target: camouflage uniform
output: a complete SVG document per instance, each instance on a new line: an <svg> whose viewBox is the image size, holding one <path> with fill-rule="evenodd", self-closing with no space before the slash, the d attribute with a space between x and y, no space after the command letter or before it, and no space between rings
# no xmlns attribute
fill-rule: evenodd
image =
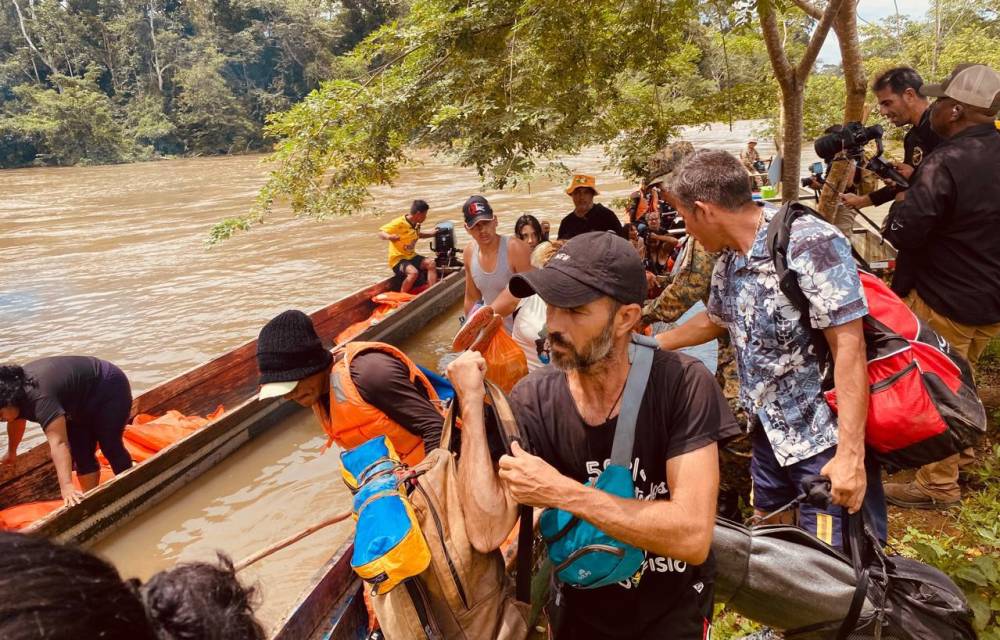
<svg viewBox="0 0 1000 640"><path fill-rule="evenodd" d="M739 385L735 353L728 334L718 337L718 352L716 378L728 403L744 431L743 435L731 441L720 449L720 511L725 506L728 516L734 516L732 505L723 505L724 500L735 502L742 497L745 504L749 504L749 439L746 435L748 415L739 402ZM711 277L718 254L711 254L692 237L688 237L672 281L656 299L646 304L643 310L643 321L648 324L656 321L675 322L698 301L707 303L709 297Z"/></svg>

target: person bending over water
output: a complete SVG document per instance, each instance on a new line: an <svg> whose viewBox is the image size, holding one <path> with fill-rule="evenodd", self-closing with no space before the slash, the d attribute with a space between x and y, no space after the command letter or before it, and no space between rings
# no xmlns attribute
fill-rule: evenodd
<svg viewBox="0 0 1000 640"><path fill-rule="evenodd" d="M220 554L218 564L200 562L186 563L156 574L145 584L136 579L123 581L115 567L90 553L68 546L59 545L42 538L0 531L0 638L7 640L75 640L87 638L112 640L264 640L265 631L253 615L254 588L245 588L237 578L231 561Z"/></svg>
<svg viewBox="0 0 1000 640"><path fill-rule="evenodd" d="M38 422L45 433L56 469L62 498L67 506L78 504L84 494L73 485L72 472L75 467L83 493L99 484L99 466L95 451L98 444L116 475L130 468L132 460L123 443L123 432L130 416L132 397L129 381L121 369L109 362L88 356L53 356L32 361L22 366L0 365L0 420L7 422L8 450L4 462L11 465L15 462L17 448L23 438L26 421Z"/></svg>

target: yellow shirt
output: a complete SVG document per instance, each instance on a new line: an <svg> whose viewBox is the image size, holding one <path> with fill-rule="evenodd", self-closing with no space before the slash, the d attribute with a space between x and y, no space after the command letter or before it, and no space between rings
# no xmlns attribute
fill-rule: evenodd
<svg viewBox="0 0 1000 640"><path fill-rule="evenodd" d="M379 231L399 236L399 240L390 241L388 253L388 262L390 269L394 268L399 261L405 259L411 259L417 255L415 249L419 236L419 224L415 227L410 224L405 215L403 215L382 226Z"/></svg>

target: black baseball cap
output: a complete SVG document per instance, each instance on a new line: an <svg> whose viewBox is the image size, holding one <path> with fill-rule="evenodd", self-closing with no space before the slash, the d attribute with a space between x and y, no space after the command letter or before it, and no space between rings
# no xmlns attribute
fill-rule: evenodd
<svg viewBox="0 0 1000 640"><path fill-rule="evenodd" d="M638 254L630 243L612 232L595 231L576 236L565 243L543 268L513 276L509 282L509 290L515 297L524 298L537 293L547 304L562 308L572 308L582 306L602 296L608 296L623 304L642 304L646 299L647 285L644 267Z"/></svg>
<svg viewBox="0 0 1000 640"><path fill-rule="evenodd" d="M492 220L494 216L492 208L486 198L480 195L474 195L469 197L462 207L466 227L470 228L478 222L485 220Z"/></svg>

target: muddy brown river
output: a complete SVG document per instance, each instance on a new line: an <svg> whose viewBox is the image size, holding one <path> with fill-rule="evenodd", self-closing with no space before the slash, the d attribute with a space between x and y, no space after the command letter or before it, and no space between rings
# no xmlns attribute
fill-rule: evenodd
<svg viewBox="0 0 1000 640"><path fill-rule="evenodd" d="M245 342L271 317L286 308L315 309L387 275L385 244L374 235L380 224L405 211L414 197L431 204L427 227L445 219L461 223L461 204L470 193L486 193L500 218L502 232L510 232L516 217L527 212L556 226L572 206L560 183L539 180L507 193L482 192L476 173L425 155L402 171L394 187L377 189L368 214L320 221L296 218L279 209L264 225L209 250L204 243L212 223L247 211L267 172L260 155L166 161L115 166L0 171L0 362L19 362L52 354L92 354L117 363L130 376L135 394ZM305 411L284 422L96 548L128 575L148 576L178 560L209 557L219 549L239 559L349 505L335 451L319 455L324 438ZM246 574L261 587L261 618L273 625L300 593L309 578L347 535L350 525L345 523L320 533L260 563ZM458 308L403 346L419 363L438 368L457 326ZM595 174L604 204L625 196L635 187L605 168L600 150L592 149L562 161L572 170ZM687 132L694 144L740 150L751 126L738 122L734 133L721 125ZM38 440L38 429L29 427L29 437ZM714 361L708 349L697 354ZM762 157L773 152L762 143ZM0 451L7 447L0 429Z"/></svg>

